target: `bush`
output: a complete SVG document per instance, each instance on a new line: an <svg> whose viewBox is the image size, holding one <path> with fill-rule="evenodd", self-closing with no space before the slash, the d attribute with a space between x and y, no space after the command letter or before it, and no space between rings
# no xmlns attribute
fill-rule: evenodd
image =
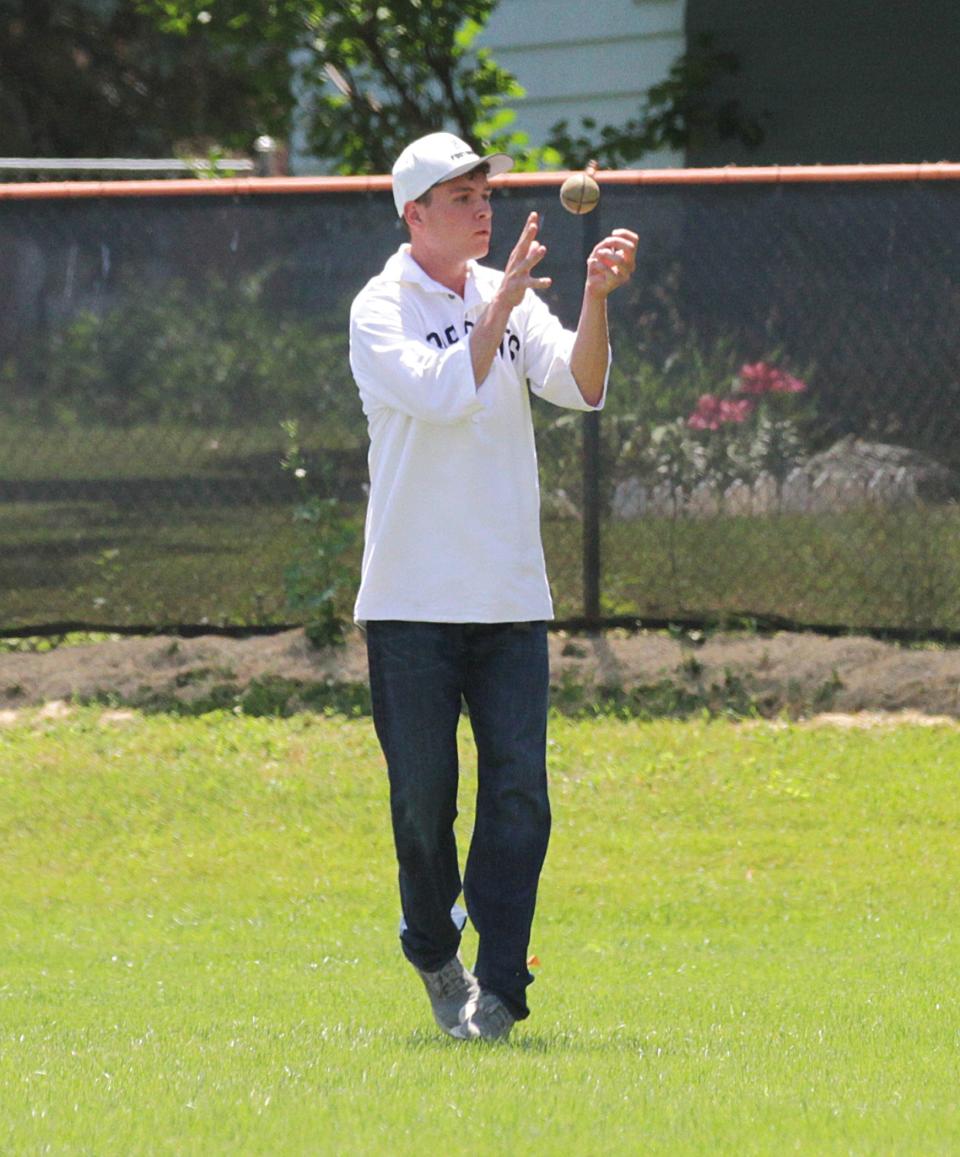
<svg viewBox="0 0 960 1157"><path fill-rule="evenodd" d="M322 415L327 429L356 427L358 410L348 363L345 321L323 334L314 322L280 316L263 301L263 273L231 284L215 274L199 287L178 279L160 289L143 286L131 287L115 308L101 312L83 311L52 335L17 366L6 366L5 377L15 380L20 409L30 418L69 424L120 426L186 421L192 424L240 425L280 411L309 417Z"/></svg>

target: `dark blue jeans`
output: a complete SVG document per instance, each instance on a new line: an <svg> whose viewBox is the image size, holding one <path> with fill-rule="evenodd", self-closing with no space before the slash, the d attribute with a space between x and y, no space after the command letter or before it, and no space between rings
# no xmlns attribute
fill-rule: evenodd
<svg viewBox="0 0 960 1157"><path fill-rule="evenodd" d="M525 990L532 981L526 962L540 873L548 846L550 823L545 754L549 680L546 624L455 624L372 620L366 627L374 724L388 767L392 824L399 867L399 885L404 922L401 937L404 954L416 966L433 972L457 953L461 934L450 912L462 891L479 940L475 974L483 987L497 994L520 1020L528 1015ZM455 834L459 773L456 735L463 702L467 708L478 752L476 817L462 882Z"/></svg>

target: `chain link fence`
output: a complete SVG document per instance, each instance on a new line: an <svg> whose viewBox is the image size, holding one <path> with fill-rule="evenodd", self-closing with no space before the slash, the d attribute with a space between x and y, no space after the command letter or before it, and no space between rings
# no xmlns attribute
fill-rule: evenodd
<svg viewBox="0 0 960 1157"><path fill-rule="evenodd" d="M805 626L936 633L960 630L960 325L960 169L615 174L605 182L601 209L582 219L564 213L555 194L561 175L501 179L491 263L503 263L528 211L541 210L554 308L569 325L577 321L584 254L596 237L620 224L642 237L636 279L610 300L615 362L607 408L597 420L535 404L548 561L558 617L596 622L778 620ZM385 182L267 181L122 186L5 186L0 201L0 251L6 276L0 284L0 632L14 633L81 625L101 629L264 629L305 621L311 585L334 579L341 611L348 615L360 560L367 432L347 362L347 313L354 293L404 239Z"/></svg>

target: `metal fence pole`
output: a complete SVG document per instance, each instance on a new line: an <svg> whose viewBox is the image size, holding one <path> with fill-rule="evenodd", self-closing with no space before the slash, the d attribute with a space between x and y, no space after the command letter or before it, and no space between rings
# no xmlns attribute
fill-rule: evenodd
<svg viewBox="0 0 960 1157"><path fill-rule="evenodd" d="M591 411L584 416L582 443L583 527L582 547L583 613L588 622L600 622L600 572L601 566L600 533L601 500L600 495L601 445L600 411ZM600 208L582 217L582 248L584 267L593 248L600 239Z"/></svg>

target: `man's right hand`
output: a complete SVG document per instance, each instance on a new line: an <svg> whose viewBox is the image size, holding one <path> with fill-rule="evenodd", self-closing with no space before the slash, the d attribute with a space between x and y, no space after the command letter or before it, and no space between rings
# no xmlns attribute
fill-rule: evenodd
<svg viewBox="0 0 960 1157"><path fill-rule="evenodd" d="M535 211L530 213L517 242L507 262L504 272L504 277L497 294L510 309L519 305L528 289L540 290L550 288L553 279L547 277L534 277L532 271L546 255L547 249L537 238L539 226L539 214Z"/></svg>

